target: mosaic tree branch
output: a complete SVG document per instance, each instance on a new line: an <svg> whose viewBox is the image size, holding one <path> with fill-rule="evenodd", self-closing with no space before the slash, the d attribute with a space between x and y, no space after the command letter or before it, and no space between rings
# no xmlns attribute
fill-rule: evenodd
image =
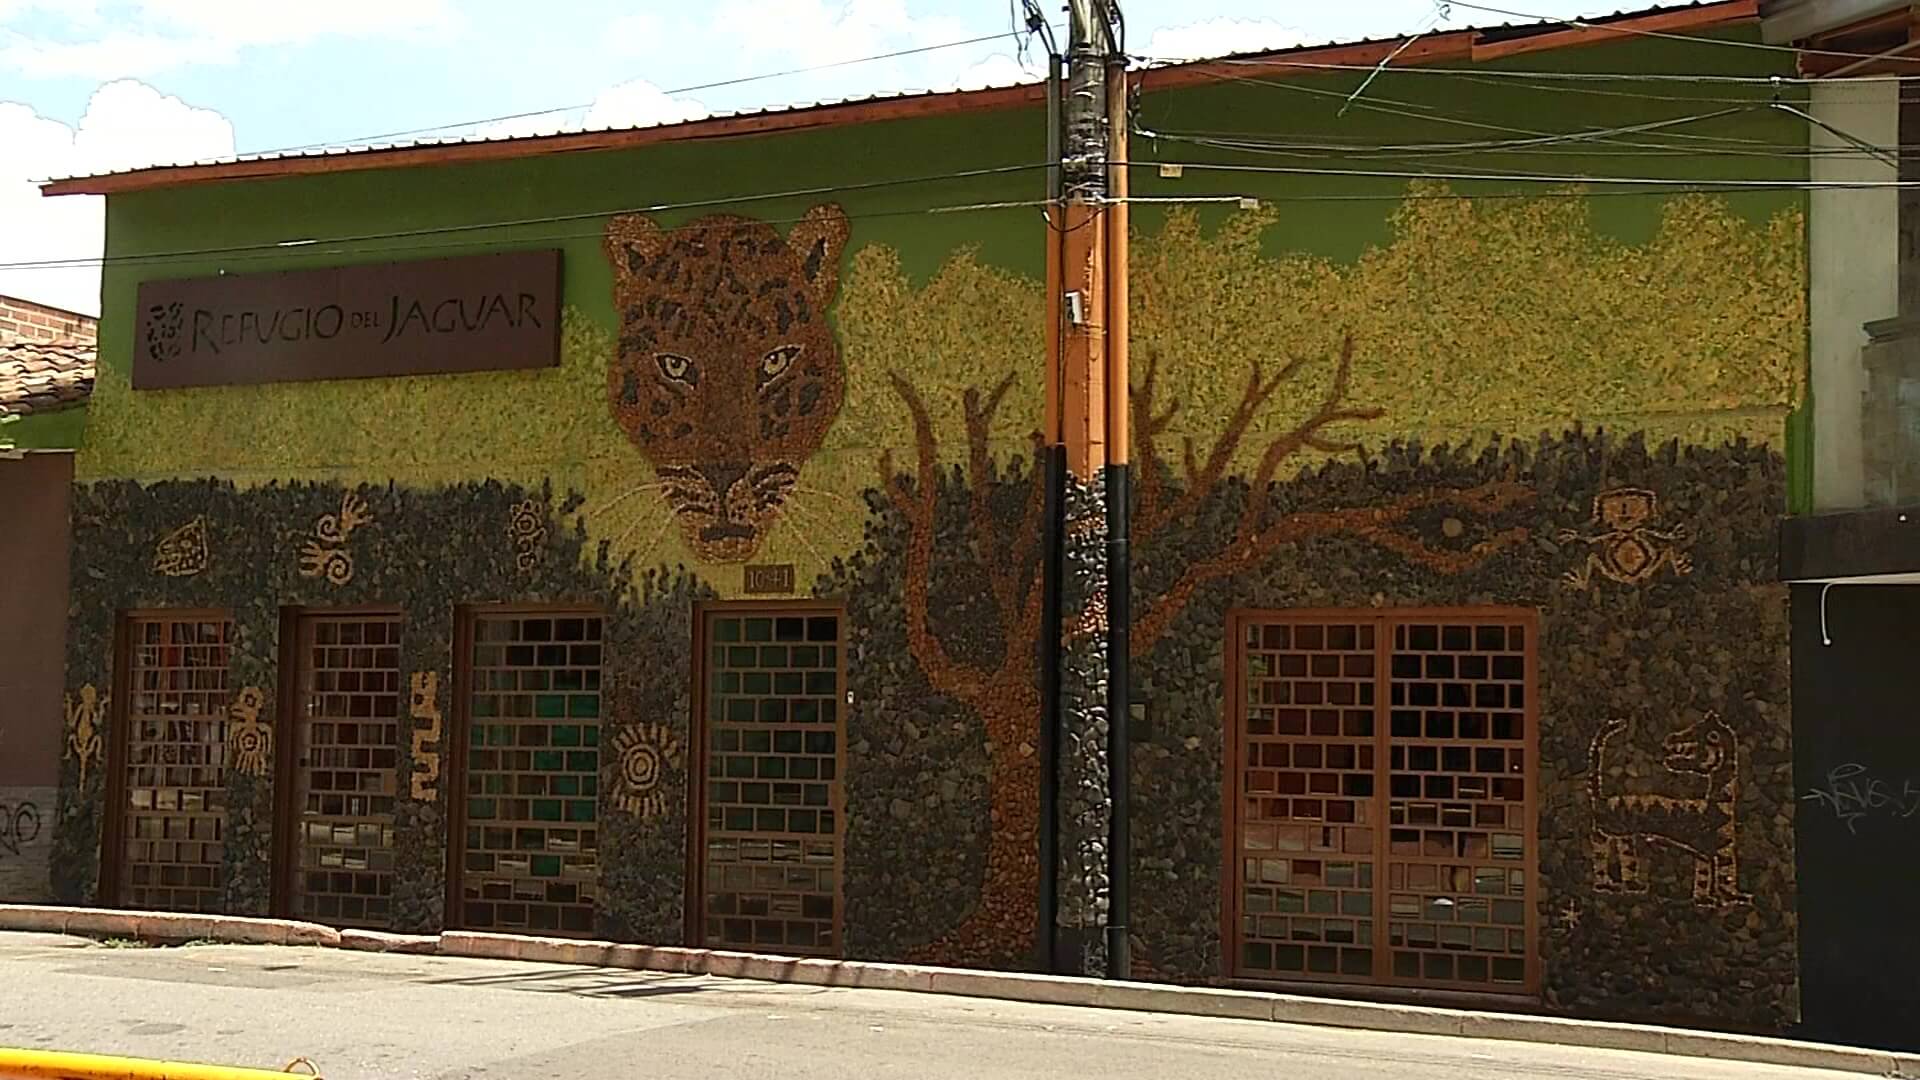
<svg viewBox="0 0 1920 1080"><path fill-rule="evenodd" d="M1272 491L1282 464L1308 448L1331 454L1358 452L1359 444L1334 441L1326 432L1338 424L1380 418L1383 409L1348 405L1353 359L1353 337L1344 338L1331 383L1314 413L1264 447L1237 525L1230 540L1213 556L1195 561L1135 622L1130 648L1137 658L1148 654L1201 584L1256 567L1279 545L1340 532L1354 534L1442 573L1458 573L1523 540L1529 533L1519 526L1500 531L1462 550L1437 550L1398 526L1415 512L1449 504L1489 516L1531 497L1522 484L1498 482L1463 490L1444 490L1406 495L1381 506L1291 514L1269 521ZM1158 441L1179 412L1178 402L1156 411L1157 356L1151 358L1138 399L1136 425L1143 464L1134 536L1142 541L1168 523L1189 518L1213 493L1227 467L1236 457L1254 418L1278 390L1302 370L1307 362L1297 357L1268 378L1255 363L1240 401L1202 465L1190 437L1184 441L1184 491L1169 503L1164 502L1165 482Z"/></svg>
<svg viewBox="0 0 1920 1080"><path fill-rule="evenodd" d="M1037 848L1039 763L1030 728L1040 711L1035 644L1041 614L1036 555L1042 505L1040 471L1035 469L1018 527L996 531L988 504L993 479L988 445L993 416L1011 383L1011 374L983 399L976 389L965 394L969 473L969 532L979 551L1002 627L1000 656L991 669L957 660L931 627L929 606L938 494L936 442L926 407L912 386L896 373L889 378L914 419L917 460L913 483L895 473L890 453L881 456L882 485L909 525L905 588L907 633L910 650L934 689L975 710L985 728L990 757L989 800L991 827L980 902L955 928L920 949L913 959L962 964L1003 965L1018 963L1029 950L1038 886Z"/></svg>

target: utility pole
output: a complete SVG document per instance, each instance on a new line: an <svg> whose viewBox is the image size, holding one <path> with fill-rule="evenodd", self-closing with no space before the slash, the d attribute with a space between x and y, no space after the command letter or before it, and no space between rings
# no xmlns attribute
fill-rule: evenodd
<svg viewBox="0 0 1920 1080"><path fill-rule="evenodd" d="M1048 400L1050 435L1064 457L1065 490L1060 500L1059 617L1066 628L1059 635L1060 723L1076 737L1082 777L1105 771L1106 836L1092 837L1081 821L1076 854L1089 890L1105 892L1105 973L1112 978L1127 978L1131 970L1129 852L1129 595L1127 421L1127 234L1124 157L1129 97L1117 0L1068 0L1070 23L1061 125L1060 185L1049 213L1049 311L1052 327Z"/></svg>

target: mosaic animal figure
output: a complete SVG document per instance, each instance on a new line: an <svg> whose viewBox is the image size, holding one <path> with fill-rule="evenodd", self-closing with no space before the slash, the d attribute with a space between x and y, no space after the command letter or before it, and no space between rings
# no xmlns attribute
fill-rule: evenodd
<svg viewBox="0 0 1920 1080"><path fill-rule="evenodd" d="M845 384L843 362L826 314L837 293L840 256L848 240L849 222L839 206L812 207L784 238L769 224L729 215L713 215L667 230L640 214L615 216L604 231L605 250L614 270L614 297L619 326L617 354L608 369L607 386L613 418L652 466L667 504L695 555L706 562L742 562L752 556L797 489L802 464L817 450L842 406Z"/></svg>
<svg viewBox="0 0 1920 1080"><path fill-rule="evenodd" d="M1751 899L1739 890L1737 872L1738 749L1734 731L1716 713L1708 712L1699 722L1670 733L1663 742L1665 768L1676 777L1693 780L1687 793L1673 794L1608 791L1605 763L1610 746L1629 729L1626 720L1615 719L1603 725L1592 741L1589 780L1592 815L1592 854L1595 889L1602 892L1646 892L1648 887L1642 871L1644 848L1649 843L1666 845L1690 855L1694 868L1692 899L1697 906L1719 908Z"/></svg>
<svg viewBox="0 0 1920 1080"><path fill-rule="evenodd" d="M1691 536L1684 524L1665 529L1652 525L1659 512L1657 494L1645 488L1621 487L1603 492L1594 497L1591 521L1602 528L1589 536L1565 529L1558 536L1562 543L1584 545L1591 550L1580 566L1564 575L1568 584L1583 589L1590 586L1596 573L1617 583L1633 585L1649 580L1664 567L1670 567L1675 575L1684 576L1692 571L1691 557L1679 547Z"/></svg>

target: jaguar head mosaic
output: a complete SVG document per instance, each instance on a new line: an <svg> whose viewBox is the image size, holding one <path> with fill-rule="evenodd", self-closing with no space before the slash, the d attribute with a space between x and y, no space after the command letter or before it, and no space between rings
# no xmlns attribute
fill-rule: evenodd
<svg viewBox="0 0 1920 1080"><path fill-rule="evenodd" d="M803 463L818 449L842 405L846 382L839 349L826 315L838 289L839 261L848 239L849 221L839 206L818 205L783 237L770 223L716 214L668 230L642 215L616 215L605 228L605 249L614 271L614 298L619 327L617 352L608 370L608 395L614 419L655 470L661 493L696 558L727 564L750 559L796 492Z"/></svg>

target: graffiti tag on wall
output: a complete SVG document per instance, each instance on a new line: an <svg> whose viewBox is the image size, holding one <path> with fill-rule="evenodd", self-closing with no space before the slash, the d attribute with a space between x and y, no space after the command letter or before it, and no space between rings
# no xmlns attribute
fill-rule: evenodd
<svg viewBox="0 0 1920 1080"><path fill-rule="evenodd" d="M1825 775L1823 787L1816 788L1801 796L1802 801L1810 801L1831 810L1837 819L1845 823L1850 833L1857 833L1857 825L1863 818L1878 817L1905 820L1920 813L1920 784L1912 779L1904 779L1897 791L1893 786L1894 781L1872 777L1868 766L1855 762L1836 766Z"/></svg>
<svg viewBox="0 0 1920 1080"><path fill-rule="evenodd" d="M37 839L41 828L38 807L33 802L22 802L10 805L0 801L0 853L16 856L20 855L22 848Z"/></svg>

